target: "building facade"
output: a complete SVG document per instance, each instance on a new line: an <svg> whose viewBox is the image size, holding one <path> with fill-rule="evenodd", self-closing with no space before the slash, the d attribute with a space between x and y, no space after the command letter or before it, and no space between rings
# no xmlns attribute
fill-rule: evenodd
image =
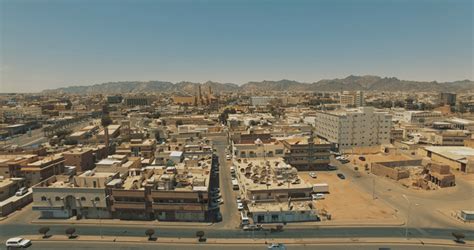
<svg viewBox="0 0 474 250"><path fill-rule="evenodd" d="M363 107L356 109L351 109L341 112L316 112L316 122L315 131L317 136L326 140L331 143L337 148L341 150L345 150L355 147L371 147L390 143L390 133L392 125L391 117L388 113L375 111L374 107Z"/></svg>

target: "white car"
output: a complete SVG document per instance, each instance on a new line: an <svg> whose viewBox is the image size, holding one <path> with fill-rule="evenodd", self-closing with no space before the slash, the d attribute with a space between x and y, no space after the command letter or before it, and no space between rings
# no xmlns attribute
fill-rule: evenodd
<svg viewBox="0 0 474 250"><path fill-rule="evenodd" d="M312 196L313 200L317 200L324 199L325 195L324 197L324 194L320 193L315 193L317 194L312 194Z"/></svg>
<svg viewBox="0 0 474 250"><path fill-rule="evenodd" d="M280 243L272 243L272 244L268 246L268 249L285 250L286 250L286 246L284 244Z"/></svg>
<svg viewBox="0 0 474 250"><path fill-rule="evenodd" d="M239 211L243 210L244 208L242 203L237 203L237 207Z"/></svg>
<svg viewBox="0 0 474 250"><path fill-rule="evenodd" d="M314 172L309 172L309 176L312 178L317 178L317 174Z"/></svg>
<svg viewBox="0 0 474 250"><path fill-rule="evenodd" d="M22 187L16 192L16 196L21 196L27 193L28 191L29 190L25 187Z"/></svg>
<svg viewBox="0 0 474 250"><path fill-rule="evenodd" d="M6 241L6 246L9 247L19 247L21 248L30 246L32 244L30 240L18 237L14 237L16 238L11 238Z"/></svg>
<svg viewBox="0 0 474 250"><path fill-rule="evenodd" d="M231 155L227 154L226 157L227 160L231 160Z"/></svg>

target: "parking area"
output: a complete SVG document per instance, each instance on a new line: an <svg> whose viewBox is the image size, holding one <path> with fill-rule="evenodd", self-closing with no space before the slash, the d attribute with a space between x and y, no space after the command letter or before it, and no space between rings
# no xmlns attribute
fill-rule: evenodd
<svg viewBox="0 0 474 250"><path fill-rule="evenodd" d="M396 211L380 200L376 199L374 200L371 194L362 191L354 184L349 176L345 176L347 179L342 179L337 176L338 171L321 171L313 172L318 176L315 178L311 178L310 172L302 171L298 173L302 179L312 184L321 183L327 183L329 186L329 194L325 194L324 199L318 200L316 202L316 206L319 210L324 209L331 214L331 220L338 221L378 221L386 219L389 220L396 218Z"/></svg>

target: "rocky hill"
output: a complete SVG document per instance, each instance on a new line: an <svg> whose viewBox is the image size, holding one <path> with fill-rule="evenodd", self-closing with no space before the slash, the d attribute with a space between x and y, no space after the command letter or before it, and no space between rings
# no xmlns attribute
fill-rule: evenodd
<svg viewBox="0 0 474 250"><path fill-rule="evenodd" d="M455 92L470 91L474 90L474 82L469 80L450 82L428 82L401 80L394 77L383 77L367 75L365 76L354 76L352 75L342 79L321 80L313 83L305 83L289 80L271 81L249 82L240 86L232 83L221 83L208 81L201 85L203 92L207 92L210 85L214 93L239 91L244 92L292 91L330 91L353 90L376 91L446 91ZM140 82L136 80L131 82L112 82L92 85L90 86L75 86L43 91L43 93L70 93L79 94L100 93L104 94L119 93L141 93L164 92L170 93L174 92L189 93L196 93L199 83L187 82L181 82L174 84L170 82L156 81Z"/></svg>

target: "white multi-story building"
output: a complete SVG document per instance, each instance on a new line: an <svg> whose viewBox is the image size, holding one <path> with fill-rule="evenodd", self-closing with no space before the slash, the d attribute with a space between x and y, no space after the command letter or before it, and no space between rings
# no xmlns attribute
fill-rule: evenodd
<svg viewBox="0 0 474 250"><path fill-rule="evenodd" d="M264 106L269 105L271 101L275 99L275 97L271 96L252 96L251 98L251 102L252 106Z"/></svg>
<svg viewBox="0 0 474 250"><path fill-rule="evenodd" d="M319 137L323 138L332 143L341 150L348 149L354 147L368 147L390 143L391 115L385 112L378 112L372 107L361 107L357 109L348 109L344 111L321 112L317 112L316 117L316 124L315 129L316 133Z"/></svg>
<svg viewBox="0 0 474 250"><path fill-rule="evenodd" d="M441 121L443 117L441 113L442 112L434 111L416 111L401 109L393 109L392 111L394 119L395 120L407 123L418 124L420 124L429 123L437 121Z"/></svg>
<svg viewBox="0 0 474 250"><path fill-rule="evenodd" d="M340 96L340 104L344 106L347 106L360 107L365 105L364 93L361 91L344 91Z"/></svg>

